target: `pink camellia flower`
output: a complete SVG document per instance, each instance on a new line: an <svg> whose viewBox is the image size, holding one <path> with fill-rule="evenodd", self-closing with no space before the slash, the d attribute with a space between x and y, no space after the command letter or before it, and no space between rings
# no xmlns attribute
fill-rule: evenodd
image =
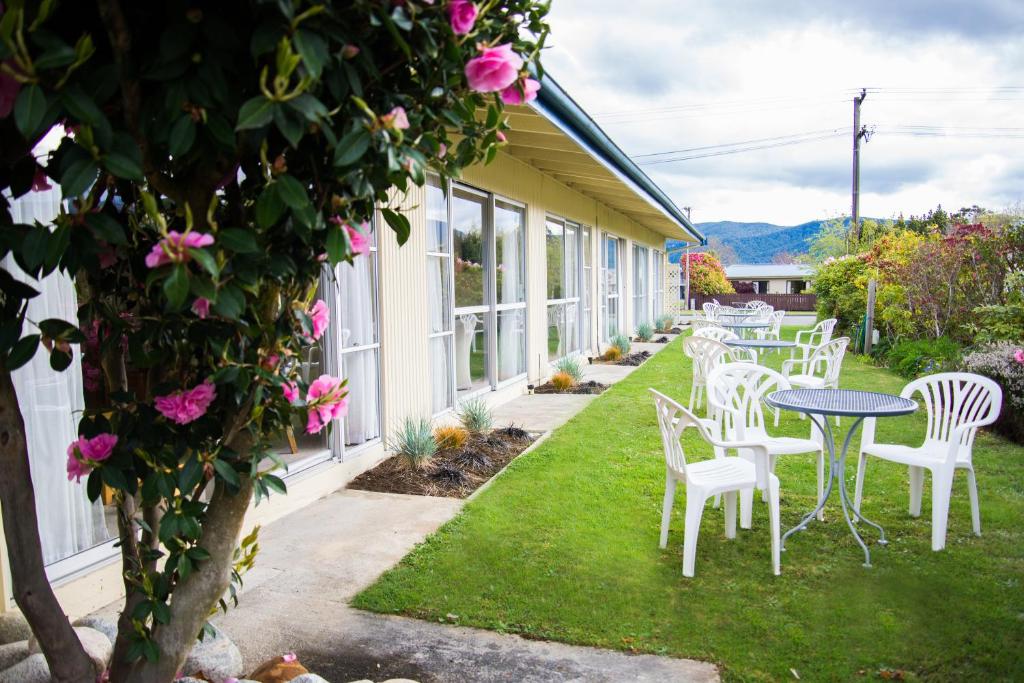
<svg viewBox="0 0 1024 683"><path fill-rule="evenodd" d="M289 403L292 403L299 399L300 395L299 388L295 382L287 382L282 385L282 392L284 396Z"/></svg>
<svg viewBox="0 0 1024 683"><path fill-rule="evenodd" d="M310 384L306 399L309 409L307 425L307 432L311 434L319 433L330 421L346 415L348 411L348 401L347 392L341 379L324 374Z"/></svg>
<svg viewBox="0 0 1024 683"><path fill-rule="evenodd" d="M158 411L168 419L180 425L187 424L203 416L216 396L215 386L207 380L191 389L177 392L168 395L155 397L154 404Z"/></svg>
<svg viewBox="0 0 1024 683"><path fill-rule="evenodd" d="M1020 364L1024 364L1024 349L1017 349L1014 353L1014 360Z"/></svg>
<svg viewBox="0 0 1024 683"><path fill-rule="evenodd" d="M353 255L361 255L369 253L370 247L369 227L367 223L363 222L358 229L348 224L344 225L348 234L351 245Z"/></svg>
<svg viewBox="0 0 1024 683"><path fill-rule="evenodd" d="M282 655L282 661L286 663L293 663L297 661L297 655L293 652L289 652Z"/></svg>
<svg viewBox="0 0 1024 683"><path fill-rule="evenodd" d="M507 138L505 134L501 131L497 131L499 132L496 132L496 139L499 143L503 143L507 142Z"/></svg>
<svg viewBox="0 0 1024 683"><path fill-rule="evenodd" d="M400 106L396 106L387 114L381 116L380 119L383 127L395 130L404 130L409 128L410 126L405 109Z"/></svg>
<svg viewBox="0 0 1024 683"><path fill-rule="evenodd" d="M328 308L323 300L318 300L308 312L307 310L307 315L311 318L312 326L312 335L314 340L318 340L327 328L330 320L330 313Z"/></svg>
<svg viewBox="0 0 1024 683"><path fill-rule="evenodd" d="M447 150L447 145L440 142L437 154L438 159L442 159L446 156Z"/></svg>
<svg viewBox="0 0 1024 683"><path fill-rule="evenodd" d="M348 60L353 58L357 56L360 52L360 48L353 44L347 44L342 48L341 52L344 59Z"/></svg>
<svg viewBox="0 0 1024 683"><path fill-rule="evenodd" d="M186 262L191 258L187 250L189 248L201 248L214 244L214 236L205 233L191 232L183 235L175 231L170 231L167 237L162 239L152 247L151 252L145 257L145 264L150 268L156 268L171 262L177 263Z"/></svg>
<svg viewBox="0 0 1024 683"><path fill-rule="evenodd" d="M270 370L274 370L277 366L280 359L280 355L273 353L268 356L261 361L261 366L265 369Z"/></svg>
<svg viewBox="0 0 1024 683"><path fill-rule="evenodd" d="M204 319L208 317L210 310L210 301L203 297L198 297L192 304L192 310L200 319Z"/></svg>
<svg viewBox="0 0 1024 683"><path fill-rule="evenodd" d="M480 55L472 59L466 64L465 73L469 87L473 90L479 92L494 92L503 90L515 82L523 65L523 59L513 51L513 47L511 43L483 49Z"/></svg>
<svg viewBox="0 0 1024 683"><path fill-rule="evenodd" d="M524 104L532 101L536 99L537 93L541 87L539 82L531 78L523 78L501 91L501 99L505 104L516 105Z"/></svg>
<svg viewBox="0 0 1024 683"><path fill-rule="evenodd" d="M466 35L472 30L478 15L478 10L475 4L467 0L450 0L447 6L447 12L449 17L451 28L456 35Z"/></svg>
<svg viewBox="0 0 1024 683"><path fill-rule="evenodd" d="M68 480L80 481L81 477L89 474L92 469L110 457L118 441L118 436L107 433L102 433L92 438L80 437L69 445L67 452L68 457L67 466Z"/></svg>

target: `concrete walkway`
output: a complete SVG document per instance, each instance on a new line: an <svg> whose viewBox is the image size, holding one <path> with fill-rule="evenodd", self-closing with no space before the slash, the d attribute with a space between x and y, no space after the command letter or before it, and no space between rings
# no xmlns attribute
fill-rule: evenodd
<svg viewBox="0 0 1024 683"><path fill-rule="evenodd" d="M334 683L363 679L378 680L404 676L425 683L483 682L626 681L718 681L717 669L711 664L649 655L634 656L612 651L531 640L476 629L362 612L348 606L348 601L459 511L464 501L343 490L268 526L261 534L258 566L246 577L239 607L214 620L241 649L247 670L278 654L294 650L306 667Z"/></svg>

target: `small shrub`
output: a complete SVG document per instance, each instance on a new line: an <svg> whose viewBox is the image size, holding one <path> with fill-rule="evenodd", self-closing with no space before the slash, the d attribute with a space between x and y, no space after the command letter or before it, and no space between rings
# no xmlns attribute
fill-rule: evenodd
<svg viewBox="0 0 1024 683"><path fill-rule="evenodd" d="M426 467L437 452L438 446L429 420L424 418L409 418L404 419L395 434L390 441L389 446L409 467L420 468Z"/></svg>
<svg viewBox="0 0 1024 683"><path fill-rule="evenodd" d="M650 323L645 322L638 325L636 333L637 338L642 342L649 342L653 337L654 333L654 329Z"/></svg>
<svg viewBox="0 0 1024 683"><path fill-rule="evenodd" d="M610 345L613 347L618 348L620 355L628 355L631 348L631 343L628 336L621 334L616 334L610 340Z"/></svg>
<svg viewBox="0 0 1024 683"><path fill-rule="evenodd" d="M663 314L658 316L655 323L657 332L664 333L671 331L674 321L674 316L667 314Z"/></svg>
<svg viewBox="0 0 1024 683"><path fill-rule="evenodd" d="M569 373L560 371L554 374L551 378L551 383L558 392L566 392L573 388L578 383Z"/></svg>
<svg viewBox="0 0 1024 683"><path fill-rule="evenodd" d="M464 427L458 426L442 426L434 429L434 438L439 448L456 450L462 448L465 444L469 436L468 432Z"/></svg>
<svg viewBox="0 0 1024 683"><path fill-rule="evenodd" d="M584 371L582 362L579 356L568 356L558 360L555 364L556 371L570 375L576 382L582 381Z"/></svg>
<svg viewBox="0 0 1024 683"><path fill-rule="evenodd" d="M906 378L911 379L924 375L956 370L961 363L962 349L958 344L947 337L936 339L928 339L900 342L892 346L885 355L885 362L893 371Z"/></svg>
<svg viewBox="0 0 1024 683"><path fill-rule="evenodd" d="M610 346L605 352L602 356L603 360L612 362L617 361L622 358L622 352L618 347L614 346Z"/></svg>
<svg viewBox="0 0 1024 683"><path fill-rule="evenodd" d="M1001 416L994 428L1019 443L1024 443L1024 352L1020 345L1009 342L997 342L983 345L965 356L962 363L963 370L988 377L996 381L1002 388L1004 395Z"/></svg>
<svg viewBox="0 0 1024 683"><path fill-rule="evenodd" d="M437 469L430 473L430 477L436 482L444 486L451 488L459 488L467 483L467 478L465 473L460 469L450 464L446 463L439 466Z"/></svg>
<svg viewBox="0 0 1024 683"><path fill-rule="evenodd" d="M491 467L492 463L491 459L486 455L474 450L465 450L458 454L455 459L462 467L476 471L485 470Z"/></svg>
<svg viewBox="0 0 1024 683"><path fill-rule="evenodd" d="M528 440L532 438L529 432L522 428L513 424L511 424L506 427L498 431L507 437L517 440Z"/></svg>
<svg viewBox="0 0 1024 683"><path fill-rule="evenodd" d="M491 411L486 402L481 398L474 398L463 402L460 407L458 417L463 427L471 434L480 434L490 429L493 422Z"/></svg>

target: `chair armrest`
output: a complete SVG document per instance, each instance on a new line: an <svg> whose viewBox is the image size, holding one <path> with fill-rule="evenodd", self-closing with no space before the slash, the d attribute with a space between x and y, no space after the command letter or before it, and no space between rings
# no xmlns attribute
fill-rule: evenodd
<svg viewBox="0 0 1024 683"><path fill-rule="evenodd" d="M808 330L800 330L796 332L795 341L798 344L802 343L801 340L802 336L807 335L812 335L814 331ZM805 343L807 342L802 342Z"/></svg>
<svg viewBox="0 0 1024 683"><path fill-rule="evenodd" d="M767 490L770 477L770 460L767 448L764 444L758 442L748 441L722 441L718 442L712 441L713 445L718 449L722 449L723 452L729 450L749 450L753 454L757 485L757 487L763 490Z"/></svg>
<svg viewBox="0 0 1024 683"><path fill-rule="evenodd" d="M806 359L798 359L791 359L783 361L781 368L782 375L787 378L791 375L793 368L799 365L804 366L802 374L808 374L806 371L806 367L809 361Z"/></svg>
<svg viewBox="0 0 1024 683"><path fill-rule="evenodd" d="M977 420L961 424L952 430L949 435L949 449L947 455L947 462L955 461L962 439L968 431L987 426L995 422L998 417L997 413L989 419L985 419Z"/></svg>

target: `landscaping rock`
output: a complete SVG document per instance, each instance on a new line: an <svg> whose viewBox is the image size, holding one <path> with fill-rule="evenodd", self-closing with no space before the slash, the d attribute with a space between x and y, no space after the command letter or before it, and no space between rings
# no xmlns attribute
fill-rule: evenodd
<svg viewBox="0 0 1024 683"><path fill-rule="evenodd" d="M28 644L27 640L23 640L2 645L0 645L0 670L6 669L21 661L29 656Z"/></svg>
<svg viewBox="0 0 1024 683"><path fill-rule="evenodd" d="M243 663L241 653L236 645L221 631L216 630L212 636L208 635L201 641L196 643L189 654L182 668L182 673L189 676L200 674L213 683L220 683L227 678L239 678L242 674Z"/></svg>
<svg viewBox="0 0 1024 683"><path fill-rule="evenodd" d="M91 615L80 618L72 623L73 627L86 627L94 629L102 633L107 636L111 643L116 643L117 635L117 618L114 616Z"/></svg>
<svg viewBox="0 0 1024 683"><path fill-rule="evenodd" d="M75 627L74 630L80 641L86 653L92 661L96 672L100 673L107 669L113 654L113 644L108 637L98 630L88 627ZM31 654L41 653L41 649L37 640L33 637L28 642L28 649Z"/></svg>
<svg viewBox="0 0 1024 683"><path fill-rule="evenodd" d="M298 660L292 652L287 657L279 656L266 661L250 674L252 679L261 683L288 683L310 673Z"/></svg>
<svg viewBox="0 0 1024 683"><path fill-rule="evenodd" d="M330 683L320 676L313 673L306 673L292 679L289 683Z"/></svg>
<svg viewBox="0 0 1024 683"><path fill-rule="evenodd" d="M32 637L32 632L28 623L20 613L14 612L10 613L0 613L0 645L27 640Z"/></svg>
<svg viewBox="0 0 1024 683"><path fill-rule="evenodd" d="M40 653L31 655L18 663L0 672L0 683L51 683L49 668L44 656Z"/></svg>

